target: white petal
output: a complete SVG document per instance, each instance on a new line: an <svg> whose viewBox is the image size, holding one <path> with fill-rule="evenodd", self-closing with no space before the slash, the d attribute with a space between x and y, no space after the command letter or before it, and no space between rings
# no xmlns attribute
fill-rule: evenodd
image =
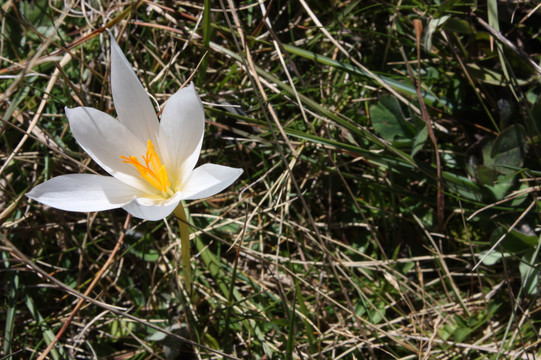
<svg viewBox="0 0 541 360"><path fill-rule="evenodd" d="M89 174L70 174L56 177L37 186L25 195L32 199L48 206L67 211L90 212L107 210L122 207L131 201L138 194L137 190L112 177Z"/></svg>
<svg viewBox="0 0 541 360"><path fill-rule="evenodd" d="M155 145L158 134L159 125L154 108L147 93L112 35L111 36L111 84L114 104L120 121L127 127L138 137L141 142L145 143L150 139Z"/></svg>
<svg viewBox="0 0 541 360"><path fill-rule="evenodd" d="M181 199L181 194L179 193L166 200L146 198L142 197L137 198L132 202L122 207L133 216L142 219L153 221L159 220L164 218L171 214L178 205Z"/></svg>
<svg viewBox="0 0 541 360"><path fill-rule="evenodd" d="M189 86L182 89L177 92L167 101L162 114L160 125L159 141L162 160L168 170L170 178L173 188L178 188L185 176L191 172L195 166L197 162L201 148L205 122L204 117L204 108L192 82Z"/></svg>
<svg viewBox="0 0 541 360"><path fill-rule="evenodd" d="M194 151L185 159L180 168L176 168L175 177L176 182L172 182L172 184L177 185L173 188L179 188L181 184L183 184L190 175L193 170L199 159L203 141L203 136L201 136L200 140Z"/></svg>
<svg viewBox="0 0 541 360"><path fill-rule="evenodd" d="M71 131L78 142L89 155L105 170L118 179L141 190L151 193L158 191L140 177L139 173L134 166L123 162L120 156L135 156L140 159L141 156L146 154L146 143L142 143L131 131L122 124L107 114L95 109L86 107L80 107L72 109L66 108L66 112L70 125Z"/></svg>
<svg viewBox="0 0 541 360"><path fill-rule="evenodd" d="M220 192L230 185L243 173L242 169L229 167L213 164L205 164L192 171L185 184L183 184L181 192L183 194L182 199L185 200L192 200L205 198L211 196Z"/></svg>

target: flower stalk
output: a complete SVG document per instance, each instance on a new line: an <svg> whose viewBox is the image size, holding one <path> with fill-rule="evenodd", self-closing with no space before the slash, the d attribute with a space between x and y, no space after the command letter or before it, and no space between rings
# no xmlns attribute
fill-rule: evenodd
<svg viewBox="0 0 541 360"><path fill-rule="evenodd" d="M192 278L191 265L190 240L190 232L186 212L181 201L174 211L174 215L178 218L177 219L179 225L181 244L181 253L182 269L188 294L191 294L191 282Z"/></svg>

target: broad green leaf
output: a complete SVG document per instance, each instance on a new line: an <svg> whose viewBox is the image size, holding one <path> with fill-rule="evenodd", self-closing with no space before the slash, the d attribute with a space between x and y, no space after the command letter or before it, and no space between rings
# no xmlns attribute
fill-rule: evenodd
<svg viewBox="0 0 541 360"><path fill-rule="evenodd" d="M502 305L501 303L494 301L490 301L488 305L488 315L491 317L495 315Z"/></svg>
<svg viewBox="0 0 541 360"><path fill-rule="evenodd" d="M143 251L139 250L135 247L129 248L129 252L141 259L148 262L153 262L157 261L160 255L158 251L154 249L146 249Z"/></svg>
<svg viewBox="0 0 541 360"><path fill-rule="evenodd" d="M533 235L529 235L522 232L521 231L513 230L513 236L514 236L518 239L524 243L529 245L529 246L533 247L537 246L537 245L539 241L538 237L534 234Z"/></svg>
<svg viewBox="0 0 541 360"><path fill-rule="evenodd" d="M374 129L378 133L386 140L391 141L398 139L411 139L414 133L412 125L407 124L397 99L391 96L383 96L376 105L370 106L370 113Z"/></svg>
<svg viewBox="0 0 541 360"><path fill-rule="evenodd" d="M424 126L417 134L414 139L411 155L413 157L416 153L422 149L428 137L428 131L426 126Z"/></svg>
<svg viewBox="0 0 541 360"><path fill-rule="evenodd" d="M442 328L441 326L438 332L440 336L443 340L448 340L453 334L455 330L455 325L450 323L446 323Z"/></svg>
<svg viewBox="0 0 541 360"><path fill-rule="evenodd" d="M511 201L511 206L516 207L521 205L528 197L528 193L525 191L522 194L513 199L512 203ZM522 183L519 188L519 190L526 190L530 186L526 183Z"/></svg>
<svg viewBox="0 0 541 360"><path fill-rule="evenodd" d="M479 258L483 259L483 264L489 266L496 264L498 262L504 257L510 256L510 254L508 253L503 253L503 256L502 253L497 249L496 249L492 251L486 256L485 256L489 250L481 251L478 255Z"/></svg>
<svg viewBox="0 0 541 360"><path fill-rule="evenodd" d="M476 178L481 185L493 185L497 179L498 175L497 171L492 168L485 165L478 165L475 169Z"/></svg>
<svg viewBox="0 0 541 360"><path fill-rule="evenodd" d="M535 261L534 256L534 249L532 249L523 256L519 265L519 269L521 277L521 282L523 290L529 295L536 295L538 292L539 272L536 267L531 263Z"/></svg>
<svg viewBox="0 0 541 360"><path fill-rule="evenodd" d="M463 20L456 18L451 18L447 19L449 20L444 24L444 29L447 31L462 34L470 34L472 33L472 29L469 23Z"/></svg>
<svg viewBox="0 0 541 360"><path fill-rule="evenodd" d="M504 176L500 175L495 182L491 185L485 185L491 191L494 196L496 200L500 200L504 198L509 192L514 185L514 177Z"/></svg>
<svg viewBox="0 0 541 360"><path fill-rule="evenodd" d="M500 244L506 252L513 254L517 254L527 250L531 249L537 245L538 240L537 236L533 235L528 235L521 232L517 230L512 230L501 240ZM493 244L501 238L508 230L507 228L501 226L493 232L491 236L491 244Z"/></svg>
<svg viewBox="0 0 541 360"><path fill-rule="evenodd" d="M493 160L494 166L500 173L507 174L516 172L523 164L523 156L525 151L526 139L525 131L522 125L513 125L504 130L496 139L492 147L491 156Z"/></svg>
<svg viewBox="0 0 541 360"><path fill-rule="evenodd" d="M494 167L492 155L492 151L495 139L491 139L489 140L483 139L483 143L484 143L482 150L483 164L488 167L492 168Z"/></svg>
<svg viewBox="0 0 541 360"><path fill-rule="evenodd" d="M472 333L473 329L469 327L460 327L455 330L453 334L454 340L457 342L461 342L463 341Z"/></svg>
<svg viewBox="0 0 541 360"><path fill-rule="evenodd" d="M514 185L513 181L503 181L501 182L497 182L493 185L487 185L487 188L491 191L494 196L495 200L500 200L504 198L509 192Z"/></svg>
<svg viewBox="0 0 541 360"><path fill-rule="evenodd" d="M381 322L383 320L383 316L385 316L385 312L386 313L384 305L380 305L378 309L369 309L368 313L370 320L373 324L377 324Z"/></svg>

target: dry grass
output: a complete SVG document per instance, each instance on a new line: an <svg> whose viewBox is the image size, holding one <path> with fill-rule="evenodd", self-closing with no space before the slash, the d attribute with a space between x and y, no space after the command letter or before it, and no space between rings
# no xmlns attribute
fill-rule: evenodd
<svg viewBox="0 0 541 360"><path fill-rule="evenodd" d="M520 263L537 275L537 243L515 252L497 245L495 252L511 254L496 264L475 266L498 237L514 228L526 236L538 231L536 129L531 120L541 90L535 68L523 67L523 57L538 59L539 33L534 29L540 13L533 3L501 4L501 13L514 15L512 22L500 14L501 29L495 31L521 47L522 55L506 50L501 56L474 17L486 18L487 8L455 4L446 9L414 3L381 3L308 1L238 2L218 0L206 14L203 2L37 2L34 8L27 3L7 1L2 6L0 55L2 130L0 177L2 279L0 329L3 358L104 359L213 359L358 359L539 358L539 300L521 279ZM182 274L177 219L149 222L128 218L123 209L89 214L61 212L30 201L24 194L46 179L67 173L104 172L78 147L69 130L62 108L86 105L114 114L109 83L109 39L104 27L110 28L155 102L162 104L192 75L207 109L207 127L201 163L211 162L245 169L241 180L214 198L186 203L191 216L194 292L187 294ZM529 146L509 188L499 198L467 171L469 156L508 126L510 121L525 125ZM397 99L408 121L421 117L422 103L426 103L442 161L442 176L437 171L433 143L428 139L418 154L411 155L412 140L390 141L377 127L374 105L388 93ZM422 48L420 63L424 86L420 102L404 61L417 68L417 45L412 19L420 18L428 28L429 20L448 15L457 22L434 30L431 49ZM498 101L505 99L514 110L507 124ZM525 192L524 202L512 201L518 188ZM437 201L440 180L446 202ZM58 341L49 353L45 350L56 335ZM444 220L438 224L438 209L443 210ZM461 26L470 26L474 31L467 34ZM58 337L62 325L67 323L66 332Z"/></svg>

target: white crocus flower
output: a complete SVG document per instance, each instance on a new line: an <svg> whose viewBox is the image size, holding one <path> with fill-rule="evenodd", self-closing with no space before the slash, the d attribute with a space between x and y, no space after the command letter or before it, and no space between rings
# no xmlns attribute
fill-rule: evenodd
<svg viewBox="0 0 541 360"><path fill-rule="evenodd" d="M48 206L68 211L91 212L119 208L123 208L135 217L150 220L159 220L171 214L181 200L191 200L209 197L223 190L231 184L242 174L243 170L214 164L207 164L194 168L198 160L202 144L205 123L203 106L193 84L178 91L167 101L159 122L148 95L115 40L111 36L111 82L113 98L118 116L118 121L107 114L89 107L65 108L72 133L79 144L110 176L87 174L74 174L59 176L37 186L28 193L28 197Z"/></svg>

